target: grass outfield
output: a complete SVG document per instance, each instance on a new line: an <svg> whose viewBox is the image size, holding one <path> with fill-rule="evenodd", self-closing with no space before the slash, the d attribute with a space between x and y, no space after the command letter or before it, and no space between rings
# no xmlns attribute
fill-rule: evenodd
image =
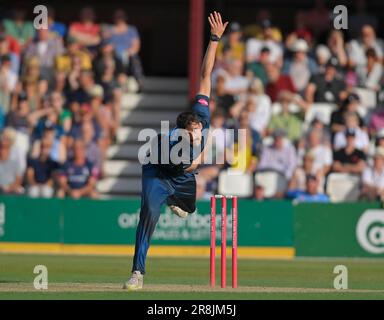
<svg viewBox="0 0 384 320"><path fill-rule="evenodd" d="M147 264L147 274L145 278L145 290L138 292L128 292L121 289L122 282L128 279L131 257L111 256L83 256L0 254L0 299L193 299L384 299L384 261L376 260L309 259L281 260L239 260L239 289L230 288L231 272L228 268L228 287L225 291L219 288L213 290L209 288L209 260L200 258L149 258ZM340 291L333 289L333 267L338 264L347 265L349 276L348 281L349 289ZM48 267L49 289L43 292L34 290L33 285L34 274L33 269L38 263ZM217 271L217 283L219 284L220 271Z"/></svg>

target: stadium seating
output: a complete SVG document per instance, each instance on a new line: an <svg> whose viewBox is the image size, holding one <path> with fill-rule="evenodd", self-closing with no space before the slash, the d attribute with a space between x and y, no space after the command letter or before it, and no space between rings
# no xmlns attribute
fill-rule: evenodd
<svg viewBox="0 0 384 320"><path fill-rule="evenodd" d="M277 193L284 193L287 189L288 182L284 176L280 173L275 171L259 171L261 172L256 172L255 177L255 184L257 185L261 185L264 189L264 193L266 198L268 198L272 197Z"/></svg>
<svg viewBox="0 0 384 320"><path fill-rule="evenodd" d="M305 117L305 121L304 125L305 129L307 129L312 121L317 117L319 117L324 123L328 125L330 124L331 116L332 112L337 108L335 104L319 103L314 103L308 110L306 113Z"/></svg>
<svg viewBox="0 0 384 320"><path fill-rule="evenodd" d="M235 195L241 197L250 197L253 193L253 178L251 174L244 173L240 171L229 169L221 172L219 176L218 183L218 193L224 195Z"/></svg>
<svg viewBox="0 0 384 320"><path fill-rule="evenodd" d="M326 184L326 192L329 196L332 202L355 201L359 199L360 178L359 176L343 173L333 173L328 176Z"/></svg>

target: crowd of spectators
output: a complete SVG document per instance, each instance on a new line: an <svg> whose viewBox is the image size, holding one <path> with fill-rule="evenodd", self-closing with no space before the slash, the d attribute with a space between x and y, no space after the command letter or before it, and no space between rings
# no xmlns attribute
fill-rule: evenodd
<svg viewBox="0 0 384 320"><path fill-rule="evenodd" d="M125 92L140 90L143 73L139 57L140 39L137 29L128 23L124 10L116 10L112 18L112 24L99 23L92 7L85 7L80 10L78 19L68 24L56 21L54 8L48 8L48 28L35 29L33 23L27 19L27 11L21 7L17 7L0 22L0 194L27 194L32 197L97 197L96 183L103 175L103 165L107 147L116 140L116 130L120 121L121 96Z"/></svg>
<svg viewBox="0 0 384 320"><path fill-rule="evenodd" d="M382 99L384 42L377 36L378 20L364 10L364 1L357 1L356 13L349 17L349 30L333 30L332 12L324 6L324 1L316 1L316 7L308 11L297 12L295 30L288 31L274 22L269 11L260 9L255 25L242 26L237 22L230 23L218 49L217 60L213 76L213 93L211 98L212 118L212 128L246 128L248 141L246 148L249 156L243 157L238 150L238 164L215 166L204 166L197 177L198 197L205 198L217 191L218 176L222 169L235 167L247 173L270 170L277 172L287 180L286 190L271 197L326 202L330 200L326 192L327 179L331 173L340 173L358 176L361 180L359 199L384 199L384 107ZM318 108L331 108L330 120L325 118L322 112L316 113L309 122L308 115L316 104ZM254 199L264 199L263 185L255 184ZM223 152L229 148L228 141L222 144L218 138L212 142ZM367 94L374 97L375 105L369 105L364 100Z"/></svg>

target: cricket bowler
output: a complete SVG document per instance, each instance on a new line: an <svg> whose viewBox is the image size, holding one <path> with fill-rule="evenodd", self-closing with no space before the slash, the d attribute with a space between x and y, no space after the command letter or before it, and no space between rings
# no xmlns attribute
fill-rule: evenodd
<svg viewBox="0 0 384 320"><path fill-rule="evenodd" d="M178 115L175 128L170 131L169 135L173 134L175 130L183 129L188 133L191 150L198 146L200 151L197 155L194 151L189 153L190 157L188 164L182 163L173 165L172 162L165 164L159 162L142 165L142 188L140 218L137 228L136 235L135 252L133 260L132 274L129 280L125 282L123 288L130 290L143 289L143 277L145 273L145 264L151 238L159 218L162 204L168 205L174 214L184 218L195 211L196 193L196 183L195 178L196 170L201 161L204 146L207 139L203 134L203 130L207 131L210 123L209 98L211 89L211 75L214 65L218 43L227 26L228 22L223 23L220 13L214 12L208 16L211 34L209 43L202 63L200 84L198 93L191 111L184 112ZM169 138L169 150L172 150L173 141Z"/></svg>

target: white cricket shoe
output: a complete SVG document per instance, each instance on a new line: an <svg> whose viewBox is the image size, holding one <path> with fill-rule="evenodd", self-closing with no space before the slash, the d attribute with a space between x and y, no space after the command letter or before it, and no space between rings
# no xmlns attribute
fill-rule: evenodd
<svg viewBox="0 0 384 320"><path fill-rule="evenodd" d="M124 289L131 291L139 290L143 288L143 276L140 271L134 271L128 281L124 283L123 288Z"/></svg>
<svg viewBox="0 0 384 320"><path fill-rule="evenodd" d="M188 212L183 210L179 207L174 205L170 205L169 207L173 213L182 218L186 218L189 214Z"/></svg>

